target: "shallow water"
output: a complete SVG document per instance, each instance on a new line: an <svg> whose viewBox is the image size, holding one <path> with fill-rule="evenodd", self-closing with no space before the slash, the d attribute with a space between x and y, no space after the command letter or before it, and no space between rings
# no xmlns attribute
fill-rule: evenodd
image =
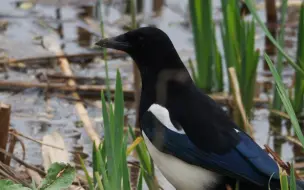
<svg viewBox="0 0 304 190"><path fill-rule="evenodd" d="M78 16L85 7L90 7L93 2L80 1L60 1L64 5L59 5L50 0L39 1L31 10L24 10L17 8L14 0L0 0L0 20L5 20L9 22L8 28L0 33L0 53L16 59L39 56L55 55L51 51L59 45L66 54L92 52L91 45L100 37L98 23L94 25L89 25ZM61 133L70 149L82 146L84 152L90 155L91 149L91 143L83 129L76 126L79 120L72 102L51 95L48 101L45 101L45 92L35 89L29 89L17 92L0 91L0 101L12 105L11 126L23 134L39 139L45 135L55 130ZM154 24L167 33L184 61L194 57L192 41L192 34L189 28L180 24L188 20L186 0L177 2L171 0L167 2L169 8L164 6L161 17L152 17L149 2L145 6L144 24ZM252 122L255 132L255 139L260 146L267 144L272 148L274 136L270 135L268 117L269 111L263 107L255 110ZM47 72L60 72L59 67L51 63L49 68L29 68L21 71L10 69L8 73L9 80L38 81L35 77L36 73ZM115 60L109 61L109 71L111 80L115 78L116 69L120 68L124 81L124 86L132 89L132 70L131 59L125 60ZM100 59L95 59L84 66L77 64L71 64L74 74L80 76L93 76L105 77L104 64ZM105 17L105 30L108 36L113 36L123 32L115 23L121 17L119 8L110 7ZM42 165L40 145L28 140L22 139L26 145L26 161L36 165ZM90 103L87 107L89 114L94 125L102 136L100 101L88 100ZM282 146L282 158L286 161L290 161L293 157L292 144L285 142ZM258 69L258 82L272 81L264 70L261 62ZM264 38L261 29L257 28L256 47L264 51ZM289 36L292 47L287 50L291 55L295 55L296 43L296 36ZM130 123L134 123L134 106L131 102L127 112ZM219 10L220 0L215 0L214 5L215 20L221 19ZM292 71L288 66L284 72L284 80L290 84ZM21 156L21 147L17 146L15 153ZM32 39L38 36L43 36L43 42ZM264 11L260 9L259 13L265 21ZM266 99L268 95L261 92L260 97ZM5 73L0 73L0 80L5 79ZM216 38L220 39L220 34L218 30ZM287 134L284 126L282 134ZM58 31L55 32L49 28L53 28ZM297 29L290 29L292 33ZM61 17L61 22L56 18Z"/></svg>

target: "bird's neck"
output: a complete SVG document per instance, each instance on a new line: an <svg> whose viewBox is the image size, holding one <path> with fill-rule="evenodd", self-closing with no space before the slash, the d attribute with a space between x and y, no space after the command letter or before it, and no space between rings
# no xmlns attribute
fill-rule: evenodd
<svg viewBox="0 0 304 190"><path fill-rule="evenodd" d="M155 85L155 81L156 77L151 76L151 80L148 80L148 78L144 76L141 76L142 80L142 85L140 101L139 114L139 119L143 116L144 112L148 110L151 105L155 102L156 97Z"/></svg>
<svg viewBox="0 0 304 190"><path fill-rule="evenodd" d="M178 68L176 69L163 69L158 72L147 72L147 75L142 75L142 88L140 104L139 117L141 117L149 108L153 104L158 104L165 107L167 105L169 98L173 98L170 96L175 96L179 93L186 89L185 87L193 84L191 77L186 68Z"/></svg>

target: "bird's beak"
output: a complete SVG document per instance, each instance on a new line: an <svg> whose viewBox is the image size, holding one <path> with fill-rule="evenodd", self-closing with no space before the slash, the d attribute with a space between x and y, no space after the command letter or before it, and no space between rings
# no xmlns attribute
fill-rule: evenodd
<svg viewBox="0 0 304 190"><path fill-rule="evenodd" d="M95 45L106 48L109 48L118 50L125 51L129 50L132 46L131 45L126 39L124 35L120 35L112 38L108 38L102 39L95 43Z"/></svg>

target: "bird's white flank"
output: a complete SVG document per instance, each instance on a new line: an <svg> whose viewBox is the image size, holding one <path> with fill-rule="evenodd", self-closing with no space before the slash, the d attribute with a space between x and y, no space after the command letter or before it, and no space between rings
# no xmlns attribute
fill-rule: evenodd
<svg viewBox="0 0 304 190"><path fill-rule="evenodd" d="M154 162L158 167L167 180L178 190L197 190L208 189L214 186L218 181L219 176L215 173L197 166L189 164L171 155L163 153L156 148L154 146L148 138L144 132L142 132L147 147L150 154Z"/></svg>
<svg viewBox="0 0 304 190"><path fill-rule="evenodd" d="M161 106L157 104L152 104L148 110L149 111L165 126L170 130L180 134L185 134L185 133L183 129L179 130L175 128L170 119L169 113L167 109L166 108Z"/></svg>

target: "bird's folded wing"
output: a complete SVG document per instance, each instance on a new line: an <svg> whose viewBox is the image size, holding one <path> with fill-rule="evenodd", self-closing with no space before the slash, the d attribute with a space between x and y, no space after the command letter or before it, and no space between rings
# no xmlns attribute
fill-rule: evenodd
<svg viewBox="0 0 304 190"><path fill-rule="evenodd" d="M156 148L165 153L170 154L190 164L198 166L232 177L242 179L246 179L257 184L266 185L270 177L278 179L279 178L277 165L248 135L241 131L237 132L241 140L237 145L228 152L223 154L218 154L203 150L193 144L186 134L177 133L176 131L171 130L165 126L152 114L148 112L143 118L142 124L147 125L142 128L152 143L156 134L157 134L156 138L162 138L162 146ZM156 132L157 127L161 128L162 134L156 133Z"/></svg>

